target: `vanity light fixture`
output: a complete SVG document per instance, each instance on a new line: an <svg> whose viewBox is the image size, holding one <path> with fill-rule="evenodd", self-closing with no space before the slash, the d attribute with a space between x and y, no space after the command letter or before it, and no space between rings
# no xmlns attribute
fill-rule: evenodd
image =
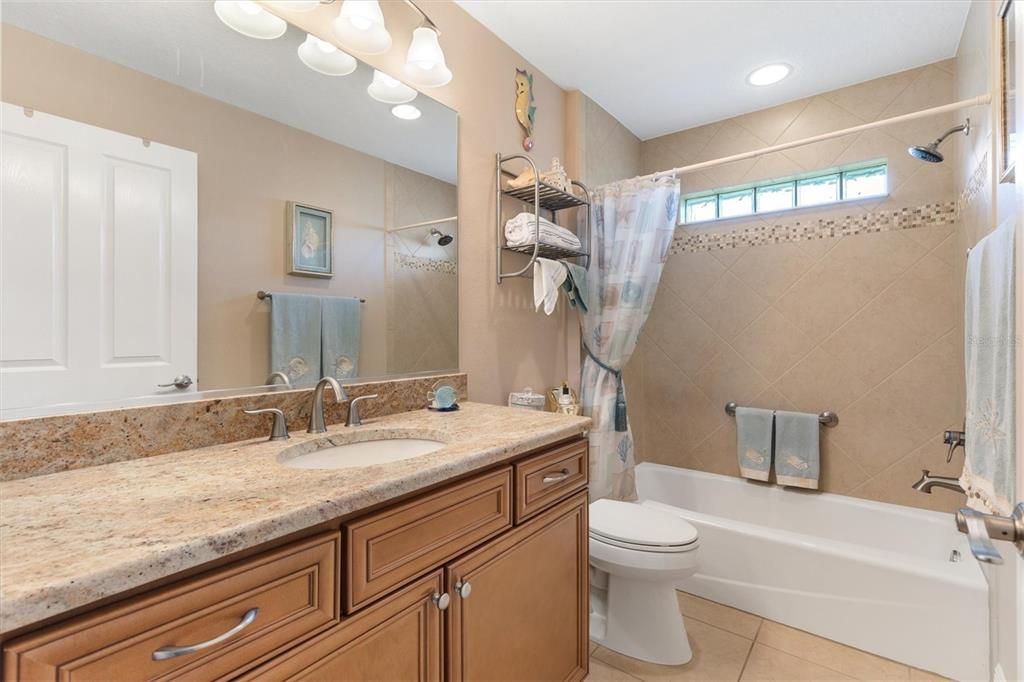
<svg viewBox="0 0 1024 682"><path fill-rule="evenodd" d="M392 38L385 26L383 15L377 0L343 0L339 14L333 21L333 30L342 45L354 51L366 54L380 54L387 51L392 46Z"/></svg>
<svg viewBox="0 0 1024 682"><path fill-rule="evenodd" d="M287 23L282 19L272 14L251 0L217 0L213 3L215 13L224 24L236 31L248 37L267 40L277 38L283 35L287 29Z"/></svg>
<svg viewBox="0 0 1024 682"><path fill-rule="evenodd" d="M790 75L792 71L792 67L784 63L770 64L757 68L748 75L747 80L748 84L755 86L765 86L777 83L781 81Z"/></svg>
<svg viewBox="0 0 1024 682"><path fill-rule="evenodd" d="M421 112L418 108L410 104L401 104L392 108L392 114L398 118L405 120L414 120L420 118Z"/></svg>
<svg viewBox="0 0 1024 682"><path fill-rule="evenodd" d="M404 76L411 82L422 87L438 87L448 84L452 79L452 73L446 65L444 54L439 43L439 31L423 13L424 24L414 30L403 71Z"/></svg>
<svg viewBox="0 0 1024 682"><path fill-rule="evenodd" d="M415 89L378 70L374 70L373 79L367 90L368 94L374 99L383 103L396 105L408 103L415 99L418 93Z"/></svg>
<svg viewBox="0 0 1024 682"><path fill-rule="evenodd" d="M330 76L347 76L357 69L358 64L355 58L331 44L311 34L307 34L306 40L300 45L297 51L300 59L307 67L319 73Z"/></svg>
<svg viewBox="0 0 1024 682"><path fill-rule="evenodd" d="M307 12L315 10L321 4L320 0L268 0L268 4L278 9L295 12Z"/></svg>

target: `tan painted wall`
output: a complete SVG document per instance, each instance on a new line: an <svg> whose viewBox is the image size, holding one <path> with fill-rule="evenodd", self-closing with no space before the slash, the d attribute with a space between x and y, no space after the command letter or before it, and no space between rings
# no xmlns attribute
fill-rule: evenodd
<svg viewBox="0 0 1024 682"><path fill-rule="evenodd" d="M725 402L812 412L831 410L840 414L840 426L822 431L823 490L913 506L953 510L963 498L941 490L929 496L910 490L923 467L948 476L960 473L962 457L946 466L942 430L960 426L963 414L957 391L962 373L956 270L963 256L954 224L948 224L783 243L678 253L669 258L652 314L627 372L630 412L641 459L737 476L734 421L723 412ZM954 162L931 166L908 157L905 147L931 141L951 123L951 117L939 117L851 136L712 169L683 178L684 194L886 157L890 170L890 198L678 229L677 238L785 224L794 229L851 216L871 225L883 224L886 210L955 201ZM952 60L641 143L644 172L652 172L754 149L953 101L956 93Z"/></svg>
<svg viewBox="0 0 1024 682"><path fill-rule="evenodd" d="M5 24L2 37L3 99L9 102L196 152L199 160L199 384L202 389L239 387L261 383L269 372L269 304L255 299L256 290L283 290L364 297L360 373L363 378L387 374L388 293L384 230L391 220L415 221L454 214L456 187L102 59ZM286 201L295 200L335 211L335 277L325 280L286 275ZM417 371L457 368L457 347L451 342L446 353L418 357ZM445 321L453 326L446 334L455 335L455 315L443 309ZM415 326L407 326L402 333L418 333ZM455 305L449 296L441 308Z"/></svg>

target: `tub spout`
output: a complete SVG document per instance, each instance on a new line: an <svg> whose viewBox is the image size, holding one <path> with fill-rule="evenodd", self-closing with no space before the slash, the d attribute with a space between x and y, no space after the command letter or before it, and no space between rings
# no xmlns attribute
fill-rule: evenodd
<svg viewBox="0 0 1024 682"><path fill-rule="evenodd" d="M932 476L929 470L922 470L922 477L917 482L913 484L912 488L920 492L931 494L933 487L945 488L960 493L965 493L957 478L936 476Z"/></svg>

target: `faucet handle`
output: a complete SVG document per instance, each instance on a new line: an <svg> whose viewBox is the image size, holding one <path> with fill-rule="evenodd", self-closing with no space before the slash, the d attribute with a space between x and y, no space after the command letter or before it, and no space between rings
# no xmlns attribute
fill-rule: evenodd
<svg viewBox="0 0 1024 682"><path fill-rule="evenodd" d="M378 397L378 394L368 394L370 395L357 396L349 401L349 409L348 418L346 422L346 426L361 426L360 403L365 400L374 399Z"/></svg>
<svg viewBox="0 0 1024 682"><path fill-rule="evenodd" d="M271 435L268 439L269 441L286 440L290 437L288 432L286 419L283 410L276 408L262 408L258 409L243 409L244 413L250 415L269 413L274 415L272 425Z"/></svg>

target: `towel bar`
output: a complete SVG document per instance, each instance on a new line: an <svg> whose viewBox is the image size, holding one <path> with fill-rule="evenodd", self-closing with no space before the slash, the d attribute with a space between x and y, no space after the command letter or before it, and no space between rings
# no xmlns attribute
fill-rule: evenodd
<svg viewBox="0 0 1024 682"><path fill-rule="evenodd" d="M819 421L823 426L832 427L838 425L839 419L837 414L829 411L826 411L819 414ZM725 407L725 412L730 416L735 417L737 405L735 402L728 402Z"/></svg>
<svg viewBox="0 0 1024 682"><path fill-rule="evenodd" d="M272 299L272 294L263 290L259 290L256 295L259 300L263 300ZM367 299L363 298L359 298L359 303L365 303Z"/></svg>

